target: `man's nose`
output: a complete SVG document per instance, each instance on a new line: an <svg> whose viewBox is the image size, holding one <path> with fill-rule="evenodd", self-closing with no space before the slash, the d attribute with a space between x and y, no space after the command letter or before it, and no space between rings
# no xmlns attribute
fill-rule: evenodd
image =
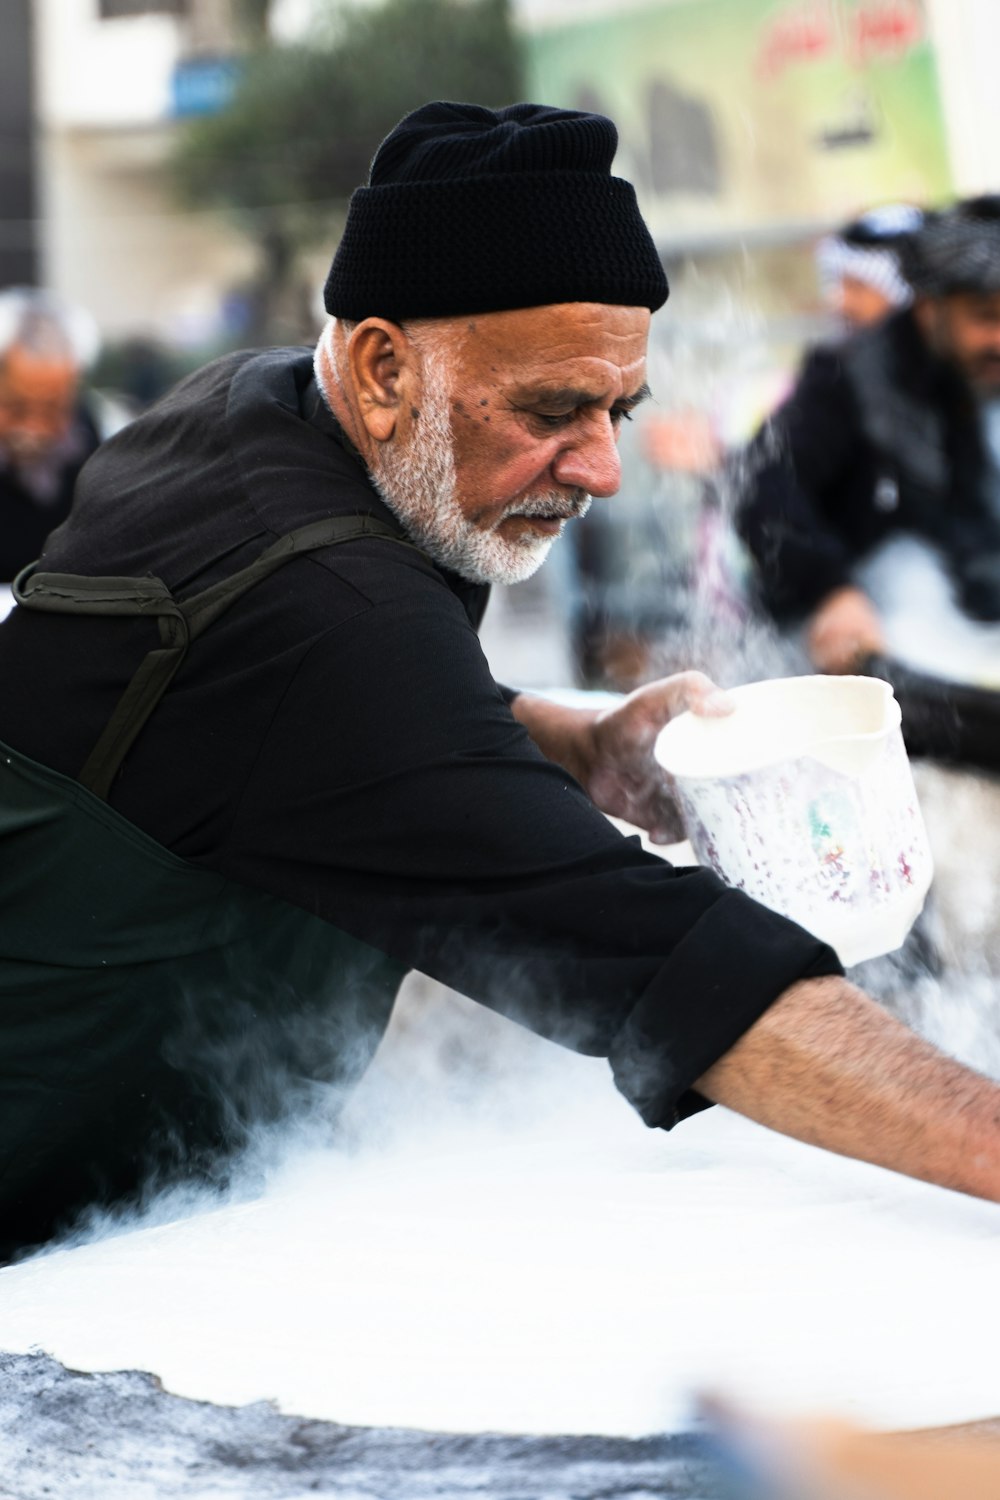
<svg viewBox="0 0 1000 1500"><path fill-rule="evenodd" d="M603 414L602 419L587 433L557 455L552 467L553 476L560 485L581 489L598 498L612 496L618 491L621 481L621 465L617 445L617 433L608 414Z"/></svg>

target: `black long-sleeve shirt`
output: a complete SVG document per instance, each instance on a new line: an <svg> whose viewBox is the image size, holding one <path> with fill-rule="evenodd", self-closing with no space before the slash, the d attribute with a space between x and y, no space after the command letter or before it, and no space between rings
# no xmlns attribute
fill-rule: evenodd
<svg viewBox="0 0 1000 1500"><path fill-rule="evenodd" d="M439 569L417 550L368 539L299 557L259 584L200 638L126 760L108 798L115 809L172 851L197 865L283 898L568 1046L612 1059L618 1084L649 1123L667 1125L700 1104L689 1087L798 977L839 971L834 953L818 940L699 869L675 869L616 832L566 772L544 758L515 718L489 670L476 635L487 592ZM46 571L125 576L156 575L178 594L197 591L249 562L277 537L322 516L365 512L390 520L358 460L318 398L307 350L227 357L197 374L99 450L83 471L73 513L43 554ZM59 772L76 775L142 655L156 642L155 625L143 619L79 618L17 610L0 629L0 739Z"/></svg>

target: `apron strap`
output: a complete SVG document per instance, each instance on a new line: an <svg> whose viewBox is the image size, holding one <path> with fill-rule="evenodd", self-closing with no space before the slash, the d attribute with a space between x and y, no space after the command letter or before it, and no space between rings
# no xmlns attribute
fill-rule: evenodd
<svg viewBox="0 0 1000 1500"><path fill-rule="evenodd" d="M375 517L361 514L327 518L307 525L277 540L249 565L198 594L178 602L159 578L93 577L35 571L37 564L28 565L12 583L16 604L40 611L81 615L124 615L156 617L161 645L148 651L128 684L77 778L92 793L105 801L123 759L155 709L183 661L190 644L255 585L289 561L313 551L367 537L390 540L419 551L400 531Z"/></svg>

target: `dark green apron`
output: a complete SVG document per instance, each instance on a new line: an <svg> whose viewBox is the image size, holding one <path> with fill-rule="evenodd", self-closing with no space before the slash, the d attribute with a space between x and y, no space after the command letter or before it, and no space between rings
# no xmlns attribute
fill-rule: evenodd
<svg viewBox="0 0 1000 1500"><path fill-rule="evenodd" d="M220 1161L245 1144L254 1125L319 1103L331 1109L368 1063L388 1020L405 967L299 908L187 863L118 815L104 800L119 765L184 659L188 645L255 583L304 552L372 535L411 545L372 517L341 517L314 524L280 540L249 567L189 600L176 601L159 579L86 578L25 570L14 585L19 606L78 614L156 615L161 644L144 658L76 782L0 745L0 852L3 896L0 927L0 1259L45 1239L86 1203L114 1201L179 1173L218 1174Z"/></svg>

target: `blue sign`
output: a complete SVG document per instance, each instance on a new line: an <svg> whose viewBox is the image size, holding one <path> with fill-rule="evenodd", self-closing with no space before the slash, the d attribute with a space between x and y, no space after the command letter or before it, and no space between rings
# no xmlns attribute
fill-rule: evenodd
<svg viewBox="0 0 1000 1500"><path fill-rule="evenodd" d="M231 58L195 58L179 62L174 69L171 82L171 117L181 118L214 114L224 109L232 98L240 72L240 62Z"/></svg>

